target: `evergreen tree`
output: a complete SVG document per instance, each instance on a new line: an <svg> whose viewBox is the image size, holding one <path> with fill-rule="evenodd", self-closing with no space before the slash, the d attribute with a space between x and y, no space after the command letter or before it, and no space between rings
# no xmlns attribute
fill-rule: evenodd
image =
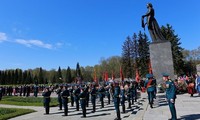
<svg viewBox="0 0 200 120"><path fill-rule="evenodd" d="M44 75L42 67L40 67L39 70L39 77L38 75L39 80L39 84L44 84L45 80L44 82Z"/></svg>
<svg viewBox="0 0 200 120"><path fill-rule="evenodd" d="M133 71L134 75L133 76L135 75L135 72L138 67L139 67L139 62L138 64L139 60L138 61L139 57L138 59L139 55L138 50L139 45L138 42L137 35L138 34L134 33L132 39L133 43L132 48L132 52L131 56L133 60Z"/></svg>
<svg viewBox="0 0 200 120"><path fill-rule="evenodd" d="M66 76L66 81L67 83L71 83L73 80L72 79L71 70L69 66L68 65Z"/></svg>
<svg viewBox="0 0 200 120"><path fill-rule="evenodd" d="M124 43L122 47L122 67L124 72L124 76L127 78L132 78L133 76L133 71L132 60L131 56L132 54L132 50L133 42L132 42L130 37L128 36Z"/></svg>
<svg viewBox="0 0 200 120"><path fill-rule="evenodd" d="M171 25L167 24L166 27L164 26L161 27L161 30L164 37L171 42L172 51L173 61L174 65L175 73L179 75L182 74L183 74L184 64L182 50L183 52L183 48L179 46L181 45L180 41L180 37L179 39L178 35L176 35L174 30L173 29Z"/></svg>
<svg viewBox="0 0 200 120"><path fill-rule="evenodd" d="M148 72L148 65L150 53L149 52L149 44L148 39L146 35L147 34L143 34L142 35L141 30L138 35L138 54L139 56L138 61L139 59L138 63L139 61L138 65L139 64L138 66L140 73L141 76L145 76Z"/></svg>
<svg viewBox="0 0 200 120"><path fill-rule="evenodd" d="M57 74L57 82L59 83L63 83L62 71L61 70L60 66L59 66Z"/></svg>

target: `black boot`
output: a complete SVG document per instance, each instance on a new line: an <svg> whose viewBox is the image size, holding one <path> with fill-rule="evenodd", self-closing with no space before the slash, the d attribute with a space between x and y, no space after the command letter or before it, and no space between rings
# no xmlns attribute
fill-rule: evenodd
<svg viewBox="0 0 200 120"><path fill-rule="evenodd" d="M117 120L121 120L120 113L120 111L118 111L117 114Z"/></svg>
<svg viewBox="0 0 200 120"><path fill-rule="evenodd" d="M125 112L125 105L126 104L122 105L122 108L124 114Z"/></svg>

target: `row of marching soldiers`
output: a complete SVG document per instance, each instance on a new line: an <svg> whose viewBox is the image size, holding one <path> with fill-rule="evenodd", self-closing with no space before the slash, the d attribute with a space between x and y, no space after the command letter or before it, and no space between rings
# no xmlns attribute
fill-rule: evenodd
<svg viewBox="0 0 200 120"><path fill-rule="evenodd" d="M61 111L64 105L64 113L63 117L68 115L68 104L69 100L71 102L71 106L74 106L74 102L76 105L76 110L79 111L79 102L80 102L82 110L83 116L81 117L86 117L86 107L89 107L89 100L91 100L92 106L92 113L96 112L96 100L98 97L101 105L100 109L101 108L104 108L104 99L106 96L108 100L107 105L111 103L111 99L112 97L112 102L114 102L114 106L116 111L117 117L115 120L121 120L120 115L120 109L119 107L121 102L122 109L122 113L125 113L125 103L126 99L128 101L128 105L127 109L131 109L131 105L138 100L137 99L137 95L138 83L134 81L135 82L125 82L121 83L115 82L108 85L98 85L95 83L88 85L83 85L60 85L56 92L58 96L59 108ZM43 93L44 98L44 102L46 113L44 114L49 114L49 105L51 92L50 91L47 87Z"/></svg>

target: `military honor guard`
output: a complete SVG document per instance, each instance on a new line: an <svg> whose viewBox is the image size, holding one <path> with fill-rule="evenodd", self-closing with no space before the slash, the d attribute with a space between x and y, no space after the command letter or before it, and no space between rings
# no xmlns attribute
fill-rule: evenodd
<svg viewBox="0 0 200 120"><path fill-rule="evenodd" d="M89 107L89 96L90 98L89 94L90 96L89 90L89 86L88 85L84 86L87 88L85 88L86 96L86 107Z"/></svg>
<svg viewBox="0 0 200 120"><path fill-rule="evenodd" d="M171 119L168 120L177 120L176 111L175 105L176 93L176 87L173 81L170 79L168 74L166 73L164 73L163 76L163 80L165 81L166 87L166 96L169 106L171 114Z"/></svg>
<svg viewBox="0 0 200 120"><path fill-rule="evenodd" d="M96 110L96 93L97 95L96 85L94 84L93 83L92 88L90 93L91 95L91 102L93 106L93 110L92 112L93 114Z"/></svg>
<svg viewBox="0 0 200 120"><path fill-rule="evenodd" d="M127 83L128 88L126 93L127 97L128 105L127 109L131 109L131 92L130 83Z"/></svg>
<svg viewBox="0 0 200 120"><path fill-rule="evenodd" d="M108 97L108 101L107 105L111 104L110 103L110 87L108 86L106 86L106 90L105 88L107 99Z"/></svg>
<svg viewBox="0 0 200 120"><path fill-rule="evenodd" d="M58 96L59 110L62 110L62 101L61 94L63 86L61 85L59 85L59 87L56 91L56 92Z"/></svg>
<svg viewBox="0 0 200 120"><path fill-rule="evenodd" d="M45 114L49 114L50 106L49 107L50 102L50 98L51 92L48 87L46 87L43 92L42 95L44 97L43 104L44 102Z"/></svg>
<svg viewBox="0 0 200 120"><path fill-rule="evenodd" d="M125 113L125 101L126 99L125 94L125 90L123 84L121 87L121 103L122 109L122 113Z"/></svg>
<svg viewBox="0 0 200 120"><path fill-rule="evenodd" d="M98 91L99 92L99 96L101 103L101 108L104 108L104 104L105 90L103 85L101 86L100 87Z"/></svg>
<svg viewBox="0 0 200 120"><path fill-rule="evenodd" d="M156 80L154 79L152 74L147 74L146 76L147 80L145 82L145 86L147 90L149 103L151 108L153 108L153 100L155 96L155 92Z"/></svg>
<svg viewBox="0 0 200 120"><path fill-rule="evenodd" d="M117 82L115 83L114 96L114 105L116 112L117 116L118 117L113 120L121 120L120 113L119 105L120 103L120 90L119 83Z"/></svg>
<svg viewBox="0 0 200 120"><path fill-rule="evenodd" d="M70 90L69 88L70 95L71 107L75 106L74 105L74 86L71 86Z"/></svg>
<svg viewBox="0 0 200 120"><path fill-rule="evenodd" d="M81 105L83 116L81 117L85 118L86 116L86 96L87 92L86 94L87 89L86 91L87 88L81 88L81 93L79 95Z"/></svg>
<svg viewBox="0 0 200 120"><path fill-rule="evenodd" d="M74 98L76 105L76 110L79 111L79 95L81 91L80 92L80 87L77 85L74 91Z"/></svg>
<svg viewBox="0 0 200 120"><path fill-rule="evenodd" d="M68 98L70 95L68 88L68 86L66 85L63 87L63 91L61 93L62 102L64 107L64 115L62 116L68 116Z"/></svg>

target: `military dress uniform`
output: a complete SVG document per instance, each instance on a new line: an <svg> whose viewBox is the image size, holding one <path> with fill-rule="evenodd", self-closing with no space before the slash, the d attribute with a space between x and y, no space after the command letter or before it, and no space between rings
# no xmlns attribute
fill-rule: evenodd
<svg viewBox="0 0 200 120"><path fill-rule="evenodd" d="M99 92L99 96L101 103L101 108L104 108L104 103L105 91L104 87L101 87L98 92Z"/></svg>
<svg viewBox="0 0 200 120"><path fill-rule="evenodd" d="M63 92L61 92L62 101L64 108L64 116L67 116L68 114L68 97L70 96L69 89L68 91L67 86L63 87L65 88Z"/></svg>
<svg viewBox="0 0 200 120"><path fill-rule="evenodd" d="M82 90L80 91L82 91L79 95L81 105L83 116L81 117L86 117L86 96L87 92L86 94L86 88L84 89L83 87Z"/></svg>
<svg viewBox="0 0 200 120"><path fill-rule="evenodd" d="M89 91L89 86L86 86L85 93L86 91L86 107L89 107L89 96L90 98L89 94L90 96Z"/></svg>
<svg viewBox="0 0 200 120"><path fill-rule="evenodd" d="M126 96L127 94L128 107L126 108L130 109L131 107L131 90L130 85L127 90Z"/></svg>
<svg viewBox="0 0 200 120"><path fill-rule="evenodd" d="M122 109L122 113L125 113L125 100L126 100L125 95L125 91L124 87L121 91L121 103Z"/></svg>
<svg viewBox="0 0 200 120"><path fill-rule="evenodd" d="M110 91L109 93L110 89L108 86L105 91L106 91L106 95L108 99L108 104L110 104Z"/></svg>
<svg viewBox="0 0 200 120"><path fill-rule="evenodd" d="M91 112L95 112L96 110L96 97L97 91L95 86L94 85L90 93L91 95L91 102L93 106L93 111Z"/></svg>
<svg viewBox="0 0 200 120"><path fill-rule="evenodd" d="M79 111L79 100L80 88L78 86L74 91L74 98L76 105L76 110Z"/></svg>
<svg viewBox="0 0 200 120"><path fill-rule="evenodd" d="M60 110L62 110L62 99L60 93L61 95L62 90L62 86L59 86L59 88L56 92L58 96L59 109Z"/></svg>
<svg viewBox="0 0 200 120"><path fill-rule="evenodd" d="M72 88L69 90L70 94L71 105L73 108L74 104L74 89L72 85Z"/></svg>
<svg viewBox="0 0 200 120"><path fill-rule="evenodd" d="M50 105L50 99L51 91L49 91L49 88L45 88L45 90L42 94L42 95L44 98L43 102L44 104L45 110L45 114L49 114L49 110L50 108L49 103Z"/></svg>
<svg viewBox="0 0 200 120"><path fill-rule="evenodd" d="M118 84L116 87L115 85L114 96L114 105L116 112L117 116L118 117L114 119L117 120L121 120L120 115L120 111L119 107L120 101L120 95L119 97L120 93L120 88Z"/></svg>
<svg viewBox="0 0 200 120"><path fill-rule="evenodd" d="M155 86L156 82L154 78L153 80L153 75L151 74L147 74L146 76L147 80L145 82L145 87L147 88L148 100L151 108L153 108L153 100L155 96Z"/></svg>
<svg viewBox="0 0 200 120"><path fill-rule="evenodd" d="M176 93L176 87L173 81L167 78L166 83L165 81L166 85L166 96L169 106L172 118L168 120L177 120L176 111L175 105ZM163 74L163 77L167 77L170 75L166 74Z"/></svg>

